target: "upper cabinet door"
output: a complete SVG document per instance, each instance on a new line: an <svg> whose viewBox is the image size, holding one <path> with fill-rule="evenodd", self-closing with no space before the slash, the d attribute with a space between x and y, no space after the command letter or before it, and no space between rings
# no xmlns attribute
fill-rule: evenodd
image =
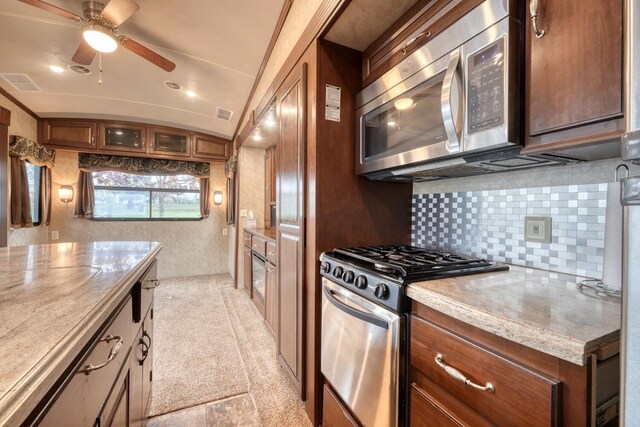
<svg viewBox="0 0 640 427"><path fill-rule="evenodd" d="M82 151L88 150L92 151L96 149L97 122L93 121L72 120L58 119L44 119L42 125L42 143L60 148L67 148Z"/></svg>
<svg viewBox="0 0 640 427"><path fill-rule="evenodd" d="M577 128L622 117L623 113L623 65L622 52L623 0L530 0L527 4L527 25L526 32L527 54L526 61L528 124L528 137L534 137L564 130ZM564 135L556 139L544 137L546 143L578 138L593 137L579 132L573 135ZM536 23L538 34L532 24L531 8L536 12L536 3L538 15Z"/></svg>
<svg viewBox="0 0 640 427"><path fill-rule="evenodd" d="M194 137L194 150L193 157L214 160L223 160L229 159L230 141L214 137L196 134Z"/></svg>
<svg viewBox="0 0 640 427"><path fill-rule="evenodd" d="M150 127L151 140L149 154L185 157L191 157L191 136L190 132L157 127Z"/></svg>
<svg viewBox="0 0 640 427"><path fill-rule="evenodd" d="M104 122L100 124L100 137L98 146L100 150L141 153L146 153L146 126L128 123Z"/></svg>

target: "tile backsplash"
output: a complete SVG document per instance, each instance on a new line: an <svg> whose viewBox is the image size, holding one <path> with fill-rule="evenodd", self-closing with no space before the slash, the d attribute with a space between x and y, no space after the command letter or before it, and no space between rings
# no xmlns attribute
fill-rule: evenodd
<svg viewBox="0 0 640 427"><path fill-rule="evenodd" d="M486 258L490 260L601 279L603 271L607 193L607 184L584 184L512 189L424 194L414 194L412 204L412 245L429 248L444 248L457 252ZM552 242L548 244L524 241L524 222L525 216L543 216L552 218Z"/></svg>

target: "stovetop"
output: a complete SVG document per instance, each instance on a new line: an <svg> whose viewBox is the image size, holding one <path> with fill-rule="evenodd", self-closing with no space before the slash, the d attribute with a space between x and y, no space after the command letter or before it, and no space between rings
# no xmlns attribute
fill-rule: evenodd
<svg viewBox="0 0 640 427"><path fill-rule="evenodd" d="M485 259L457 254L443 250L434 250L405 245L383 245L337 249L321 254L321 274L330 280L348 288L370 300L399 312L407 311L409 304L404 289L409 283L432 279L507 270L508 265L490 262Z"/></svg>

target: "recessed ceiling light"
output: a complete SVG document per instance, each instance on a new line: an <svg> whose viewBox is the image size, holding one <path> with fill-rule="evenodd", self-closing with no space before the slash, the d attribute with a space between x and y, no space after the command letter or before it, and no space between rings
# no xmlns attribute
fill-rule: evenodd
<svg viewBox="0 0 640 427"><path fill-rule="evenodd" d="M179 90L182 88L180 84L176 82L172 81L164 81L163 85L169 89L178 90Z"/></svg>
<svg viewBox="0 0 640 427"><path fill-rule="evenodd" d="M56 65L50 65L49 68L52 72L56 73L60 73L64 72L64 68L61 67Z"/></svg>
<svg viewBox="0 0 640 427"><path fill-rule="evenodd" d="M196 93L194 91L188 90L187 89L186 93L188 97L195 97L196 95Z"/></svg>
<svg viewBox="0 0 640 427"><path fill-rule="evenodd" d="M275 118L271 114L266 118L265 122L266 126L270 127L274 127L276 124Z"/></svg>
<svg viewBox="0 0 640 427"><path fill-rule="evenodd" d="M263 139L262 138L260 134L259 133L255 133L253 136L253 140L255 141L259 141Z"/></svg>

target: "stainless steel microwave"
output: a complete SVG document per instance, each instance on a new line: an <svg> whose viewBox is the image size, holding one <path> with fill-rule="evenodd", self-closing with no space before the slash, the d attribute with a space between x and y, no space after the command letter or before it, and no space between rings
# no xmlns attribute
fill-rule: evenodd
<svg viewBox="0 0 640 427"><path fill-rule="evenodd" d="M504 149L521 143L522 79L523 34L520 20L516 15L518 2L509 0L486 0L439 34L359 93L357 97L356 126L357 141L356 172L374 179L392 179L401 170L420 168L431 163L463 156L467 154Z"/></svg>

